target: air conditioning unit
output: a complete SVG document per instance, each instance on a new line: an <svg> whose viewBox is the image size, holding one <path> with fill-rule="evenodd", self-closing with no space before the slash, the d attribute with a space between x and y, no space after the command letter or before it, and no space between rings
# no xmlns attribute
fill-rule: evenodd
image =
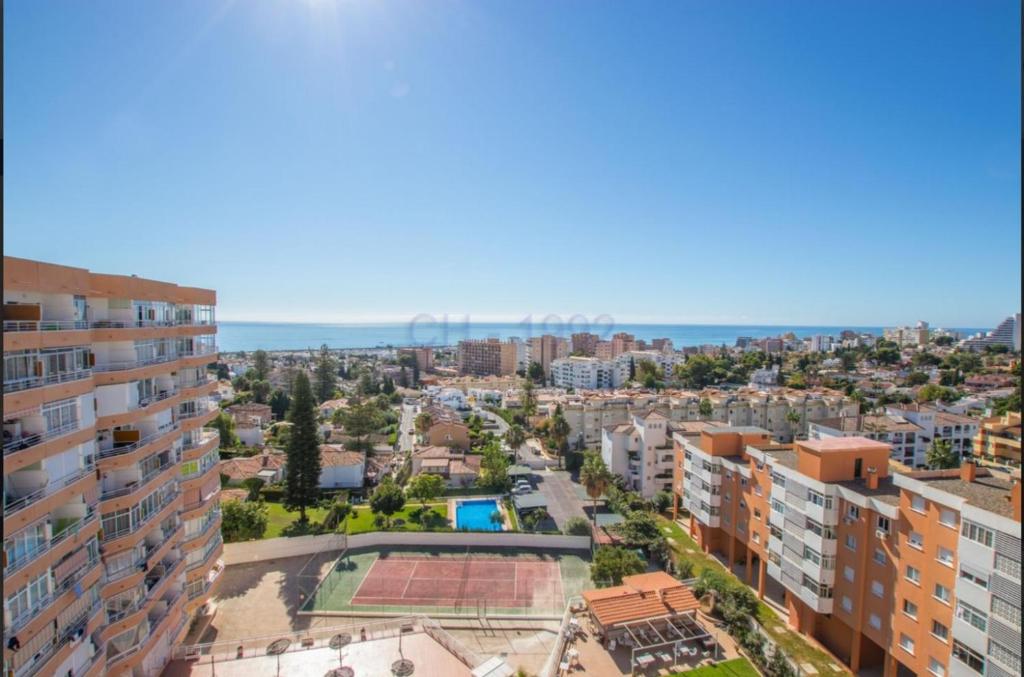
<svg viewBox="0 0 1024 677"><path fill-rule="evenodd" d="M884 539L888 537L888 535L889 535L887 531L883 529L876 529L875 533L876 537L880 539Z"/></svg>

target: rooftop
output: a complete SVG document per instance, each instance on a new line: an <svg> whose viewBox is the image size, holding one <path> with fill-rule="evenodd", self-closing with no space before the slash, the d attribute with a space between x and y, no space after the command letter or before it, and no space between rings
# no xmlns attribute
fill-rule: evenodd
<svg viewBox="0 0 1024 677"><path fill-rule="evenodd" d="M890 446L885 443L863 437L855 436L849 437L837 437L821 439L800 440L799 445L813 452L820 453L846 451L854 449L879 448L883 448L888 452Z"/></svg>
<svg viewBox="0 0 1024 677"><path fill-rule="evenodd" d="M877 489L871 489L867 488L865 479L857 480L842 481L837 483L838 485L853 491L866 497L873 498L892 505L898 505L900 498L900 488L895 485L891 477L879 478L879 484Z"/></svg>
<svg viewBox="0 0 1024 677"><path fill-rule="evenodd" d="M622 585L608 588L584 591L583 596L591 613L600 624L606 628L633 621L657 618L696 610L700 606L691 589L665 572L659 571L650 573L624 577Z"/></svg>
<svg viewBox="0 0 1024 677"><path fill-rule="evenodd" d="M817 425L845 432L923 432L922 428L901 416L889 415L860 415L856 416L839 417L824 419L816 422Z"/></svg>
<svg viewBox="0 0 1024 677"><path fill-rule="evenodd" d="M959 475L943 477L929 477L924 473L911 474L912 478L934 488L941 490L964 499L970 504L978 508L1006 518L1013 519L1013 507L1009 499L1010 493L1013 483L1007 479L998 478L994 476L982 476L985 470L978 468L976 479L972 482L965 482Z"/></svg>

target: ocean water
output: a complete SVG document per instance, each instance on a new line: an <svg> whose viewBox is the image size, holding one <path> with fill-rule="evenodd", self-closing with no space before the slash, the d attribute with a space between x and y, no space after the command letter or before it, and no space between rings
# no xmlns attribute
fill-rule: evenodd
<svg viewBox="0 0 1024 677"><path fill-rule="evenodd" d="M577 332L589 331L606 340L619 331L630 333L640 339L670 338L676 348L707 344L732 346L740 335L758 338L771 337L793 331L799 338L819 334L837 336L845 329L881 335L882 327L832 326L770 326L600 323L524 322L513 323L413 322L404 323L356 324L313 324L291 323L218 322L218 344L221 352L316 349L325 344L331 348L378 348L392 346L439 346L454 345L465 339L501 338L518 337L524 339L545 334L568 337ZM979 329L956 329L965 334L976 333Z"/></svg>

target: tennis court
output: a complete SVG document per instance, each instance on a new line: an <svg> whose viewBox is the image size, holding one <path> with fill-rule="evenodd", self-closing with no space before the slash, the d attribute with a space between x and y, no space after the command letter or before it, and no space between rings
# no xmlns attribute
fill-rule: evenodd
<svg viewBox="0 0 1024 677"><path fill-rule="evenodd" d="M461 548L423 550L388 548L347 552L340 558L304 607L304 611L321 612L438 613L532 615L560 615L569 597L580 593L589 573L584 551L567 552L491 550L472 550Z"/></svg>

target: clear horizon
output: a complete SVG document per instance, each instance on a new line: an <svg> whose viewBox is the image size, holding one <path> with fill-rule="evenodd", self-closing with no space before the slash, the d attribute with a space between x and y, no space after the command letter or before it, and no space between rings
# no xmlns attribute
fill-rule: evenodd
<svg viewBox="0 0 1024 677"><path fill-rule="evenodd" d="M620 323L825 326L895 326L923 320L942 327L991 327L1021 308L1020 149L1020 4L1006 0L936 5L922 2L837 4L797 0L784 6L726 1L580 4L525 2L224 1L170 3L5 3L5 254L217 290L219 318L229 321L336 323L402 322L422 313L511 322L548 315L611 315Z"/></svg>

